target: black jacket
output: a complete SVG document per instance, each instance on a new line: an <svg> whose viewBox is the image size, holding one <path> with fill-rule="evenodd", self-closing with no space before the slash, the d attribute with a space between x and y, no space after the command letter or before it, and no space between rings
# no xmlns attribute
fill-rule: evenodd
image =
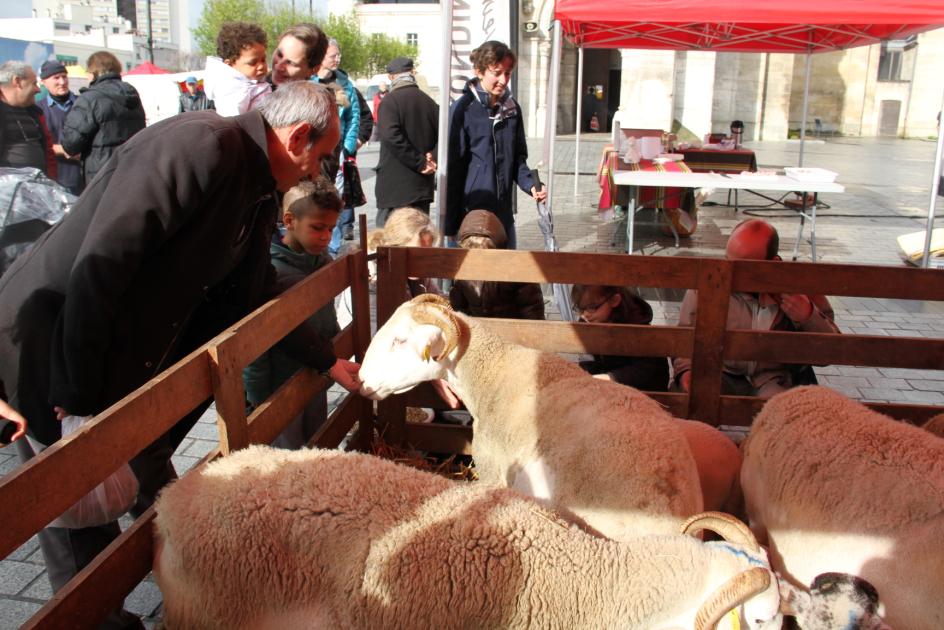
<svg viewBox="0 0 944 630"><path fill-rule="evenodd" d="M52 406L56 404L79 416L98 413L245 315L275 293L275 273L268 254L276 219L275 185L267 155L266 124L258 111L227 119L212 112L193 112L154 124L121 147L62 221L47 232L0 277L0 375L14 406L29 419L31 435L48 445L60 437ZM304 325L289 335L284 347L297 361L321 371L335 363L330 343Z"/></svg>
<svg viewBox="0 0 944 630"><path fill-rule="evenodd" d="M435 158L438 134L438 105L414 84L406 84L391 90L378 114L378 133L381 145L375 192L377 208L396 208L414 203L433 201L434 174L424 175L420 174L426 163L425 153L432 152Z"/></svg>
<svg viewBox="0 0 944 630"><path fill-rule="evenodd" d="M107 73L99 76L86 90L82 91L66 118L60 138L63 149L71 155L82 155L86 183L88 184L103 167L117 148L146 126L145 115L139 95L133 86L121 80L120 75L113 73Z"/></svg>
<svg viewBox="0 0 944 630"><path fill-rule="evenodd" d="M520 106L509 96L493 110L486 103L488 97L478 90L478 80L474 79L466 85L462 96L453 103L450 113L449 142L448 189L445 234L451 236L456 234L466 213L475 209L489 210L497 215L508 233L513 225L512 202L515 183L528 194L534 184L531 172L527 165L527 145Z"/></svg>

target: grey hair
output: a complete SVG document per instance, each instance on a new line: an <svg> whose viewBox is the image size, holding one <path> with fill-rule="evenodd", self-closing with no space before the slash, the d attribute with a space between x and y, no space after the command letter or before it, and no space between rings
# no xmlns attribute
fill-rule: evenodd
<svg viewBox="0 0 944 630"><path fill-rule="evenodd" d="M333 118L337 118L337 106L334 92L323 85L309 81L297 81L281 85L265 99L258 109L271 127L275 129L289 127L305 121L311 126L310 139L313 141L324 134Z"/></svg>
<svg viewBox="0 0 944 630"><path fill-rule="evenodd" d="M341 51L339 44L337 40L333 38L329 38L328 41L328 47L334 47Z"/></svg>
<svg viewBox="0 0 944 630"><path fill-rule="evenodd" d="M3 63L0 67L0 84L6 85L12 83L14 77L24 80L28 78L28 70L32 68L27 62L16 60L11 60Z"/></svg>

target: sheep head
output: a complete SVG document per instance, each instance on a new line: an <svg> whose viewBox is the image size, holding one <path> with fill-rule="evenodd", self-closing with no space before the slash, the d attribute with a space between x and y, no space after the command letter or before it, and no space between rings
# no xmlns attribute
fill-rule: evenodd
<svg viewBox="0 0 944 630"><path fill-rule="evenodd" d="M824 573L815 577L808 592L790 584L784 580L780 580L781 610L786 614L795 617L798 627L802 630L827 630L840 627L852 630L891 630L878 614L879 600L878 593L874 586L864 579L846 573Z"/></svg>
<svg viewBox="0 0 944 630"><path fill-rule="evenodd" d="M459 324L447 300L439 296L427 294L419 296L400 306L391 317L376 333L369 346L360 370L361 394L376 400L407 391L422 382L443 378L447 372L444 362L458 345L460 334Z"/></svg>
<svg viewBox="0 0 944 630"><path fill-rule="evenodd" d="M772 630L781 628L783 619L777 577L771 570L766 556L748 527L736 518L722 512L708 512L691 516L680 528L683 534L695 535L702 530L709 530L721 535L726 545L738 547L737 555L746 559L745 569L735 575L713 592L697 611L694 627L698 630L713 630L717 628L735 628L744 627L753 630Z"/></svg>

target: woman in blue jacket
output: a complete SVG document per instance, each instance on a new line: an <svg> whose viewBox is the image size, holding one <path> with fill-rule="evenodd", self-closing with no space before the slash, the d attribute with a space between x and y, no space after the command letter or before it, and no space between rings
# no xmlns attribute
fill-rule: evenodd
<svg viewBox="0 0 944 630"><path fill-rule="evenodd" d="M448 188L445 234L452 237L456 235L466 213L475 209L489 210L499 218L507 234L507 248L512 249L516 246L512 200L515 183L537 201L543 201L547 195L544 189L537 190L527 162L527 148L521 108L511 95L509 87L510 78L516 64L516 56L504 43L489 40L472 52L471 60L476 76L467 83L461 97L453 103L450 113Z"/></svg>

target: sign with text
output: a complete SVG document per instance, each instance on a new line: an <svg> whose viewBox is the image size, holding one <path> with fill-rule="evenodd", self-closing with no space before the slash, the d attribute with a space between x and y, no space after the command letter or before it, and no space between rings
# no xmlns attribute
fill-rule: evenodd
<svg viewBox="0 0 944 630"><path fill-rule="evenodd" d="M517 10L517 3L506 0L453 0L452 41L452 51L450 81L450 103L460 96L467 81L475 76L470 60L471 52L481 44L490 40L497 40L510 45L511 10Z"/></svg>

